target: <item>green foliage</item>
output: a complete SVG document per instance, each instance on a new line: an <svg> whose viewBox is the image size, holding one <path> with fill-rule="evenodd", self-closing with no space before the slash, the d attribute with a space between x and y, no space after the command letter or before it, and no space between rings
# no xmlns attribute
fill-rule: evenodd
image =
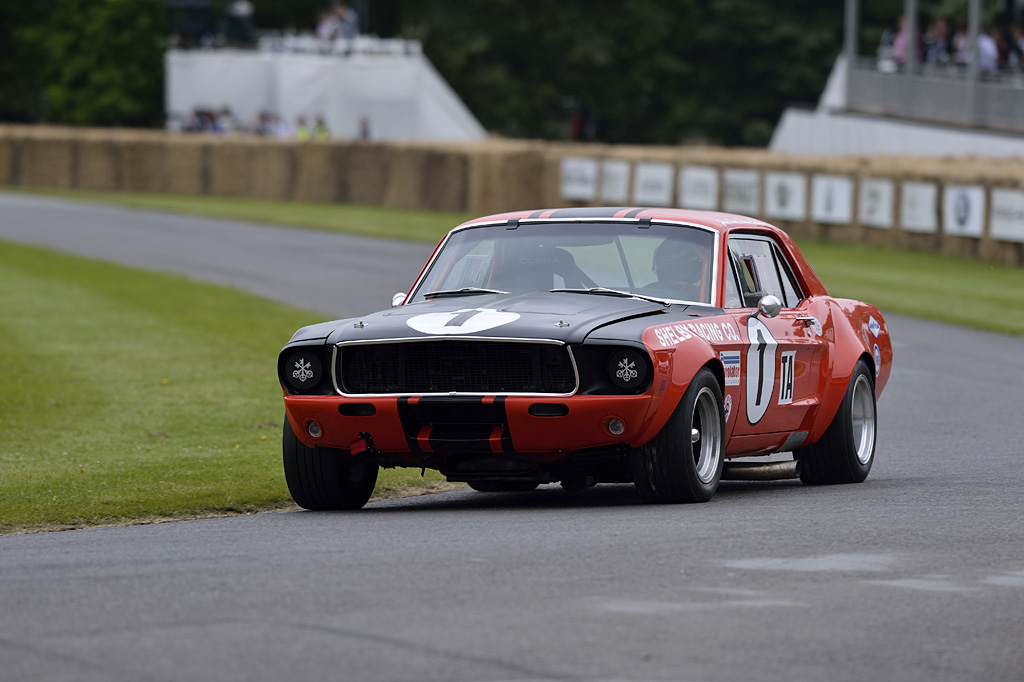
<svg viewBox="0 0 1024 682"><path fill-rule="evenodd" d="M16 11L19 24L11 28L14 51L18 59L4 59L4 70L20 70L22 86L41 88L44 100L39 115L47 122L76 125L155 126L163 123L163 39L165 31L164 6L160 0L48 0L32 5L33 12Z"/></svg>

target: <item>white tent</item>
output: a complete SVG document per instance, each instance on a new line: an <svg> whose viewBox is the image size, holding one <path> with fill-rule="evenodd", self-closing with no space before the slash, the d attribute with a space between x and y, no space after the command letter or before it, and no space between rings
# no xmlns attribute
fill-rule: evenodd
<svg viewBox="0 0 1024 682"><path fill-rule="evenodd" d="M196 109L221 109L226 106L245 124L254 121L261 112L270 112L293 124L303 115L310 121L322 115L334 138L357 138L362 118L368 122L375 140L444 140L469 141L484 138L485 130L426 58L418 50L385 52L353 51L347 54L255 51L218 49L214 50L171 50L166 53L166 99L169 118L185 119Z"/></svg>

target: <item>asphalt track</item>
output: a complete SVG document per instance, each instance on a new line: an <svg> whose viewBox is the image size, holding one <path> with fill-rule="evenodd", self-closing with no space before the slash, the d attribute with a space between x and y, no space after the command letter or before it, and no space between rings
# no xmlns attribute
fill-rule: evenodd
<svg viewBox="0 0 1024 682"><path fill-rule="evenodd" d="M286 512L168 524L0 537L0 680L144 681L149 680L714 680L1024 680L1024 425L1024 340L899 317L889 317L896 352L893 376L881 401L878 457L869 479L861 485L813 488L795 482L723 484L713 501L705 505L649 506L637 504L630 486L601 486L572 496L551 485L528 494L480 494L468 490L372 504L356 513ZM414 275L430 248L0 194L0 239L25 241L238 286L330 314L356 314L384 306Z"/></svg>

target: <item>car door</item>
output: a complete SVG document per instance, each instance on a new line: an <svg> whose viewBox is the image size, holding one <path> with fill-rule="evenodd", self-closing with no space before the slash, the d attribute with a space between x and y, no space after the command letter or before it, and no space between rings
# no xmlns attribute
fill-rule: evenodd
<svg viewBox="0 0 1024 682"><path fill-rule="evenodd" d="M781 249L769 235L733 234L728 239L728 262L732 269L732 290L727 281L725 305L736 318L742 340L740 408L734 434L741 435L799 431L807 416L819 404L821 365L828 355L828 337L830 333L827 304L804 296ZM761 297L774 294L783 304L777 317L753 316Z"/></svg>

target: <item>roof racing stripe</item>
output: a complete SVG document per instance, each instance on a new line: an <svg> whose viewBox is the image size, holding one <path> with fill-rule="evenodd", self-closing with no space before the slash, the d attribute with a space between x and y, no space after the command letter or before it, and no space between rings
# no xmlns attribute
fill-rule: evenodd
<svg viewBox="0 0 1024 682"><path fill-rule="evenodd" d="M532 213L528 216L528 219L539 219L546 211L546 209L542 210L538 210Z"/></svg>
<svg viewBox="0 0 1024 682"><path fill-rule="evenodd" d="M624 210L623 208L613 207L578 207L576 208L567 208L554 211L549 217L557 219L574 218L615 218L616 214Z"/></svg>
<svg viewBox="0 0 1024 682"><path fill-rule="evenodd" d="M621 217L628 218L634 218L640 216L638 215L648 209L645 208L637 208L631 211L630 211Z"/></svg>

